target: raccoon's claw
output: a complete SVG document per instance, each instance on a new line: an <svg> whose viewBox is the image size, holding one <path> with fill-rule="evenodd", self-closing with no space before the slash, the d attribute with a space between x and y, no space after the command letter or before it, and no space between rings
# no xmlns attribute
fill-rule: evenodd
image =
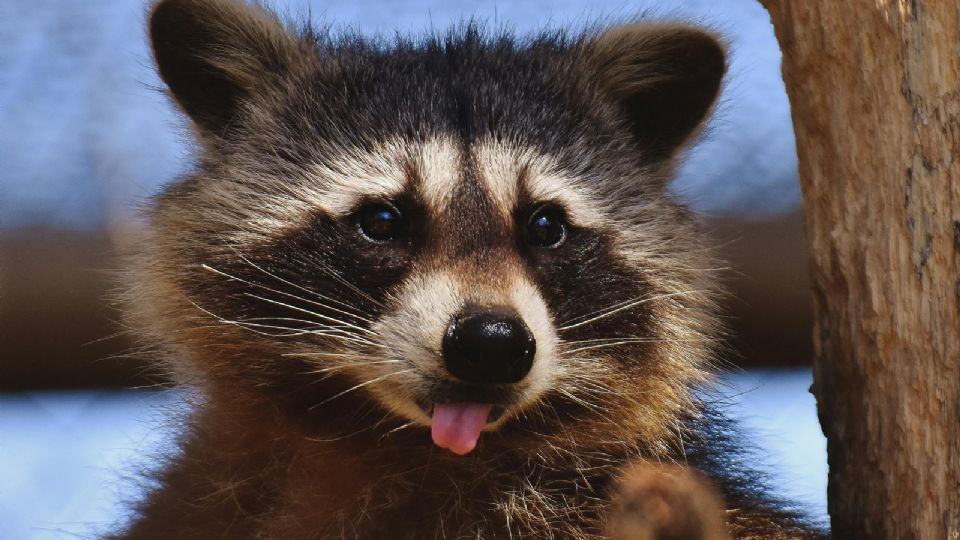
<svg viewBox="0 0 960 540"><path fill-rule="evenodd" d="M728 540L728 536L722 515L723 506L719 495L704 477L688 468L657 464L641 463L632 465L625 469L608 520L608 535L611 540Z"/></svg>

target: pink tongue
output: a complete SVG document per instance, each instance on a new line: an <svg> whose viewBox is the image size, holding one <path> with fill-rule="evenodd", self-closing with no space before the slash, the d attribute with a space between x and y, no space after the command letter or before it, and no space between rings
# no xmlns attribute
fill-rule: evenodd
<svg viewBox="0 0 960 540"><path fill-rule="evenodd" d="M492 405L488 404L467 403L435 404L432 420L432 439L436 445L450 450L459 455L464 455L475 448L482 429L487 421Z"/></svg>

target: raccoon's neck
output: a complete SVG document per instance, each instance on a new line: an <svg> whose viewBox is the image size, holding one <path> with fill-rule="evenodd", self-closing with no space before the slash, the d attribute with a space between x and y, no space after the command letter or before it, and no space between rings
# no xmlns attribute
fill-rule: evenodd
<svg viewBox="0 0 960 540"><path fill-rule="evenodd" d="M367 456L352 442L321 429L309 432L272 400L250 393L233 391L211 393L191 418L183 437L181 454L160 480L165 485L147 505L147 510L177 507L178 501L190 501L194 503L177 511L165 510L164 514L186 513L190 518L183 522L209 523L209 531L189 531L197 536L253 537L269 532L265 537L298 538L312 535L287 529L300 523L314 531L331 531L340 526L344 517L360 506L365 495L376 482L378 471L367 463Z"/></svg>
<svg viewBox="0 0 960 540"><path fill-rule="evenodd" d="M180 465L189 469L166 479L170 492L179 493L183 500L208 500L212 507L233 507L232 527L248 526L270 537L299 537L306 531L328 531L337 537L345 528L367 531L361 538L390 533L391 522L401 529L432 537L436 530L455 535L463 531L443 531L446 527L484 522L484 527L505 527L520 520L539 519L584 525L583 519L591 520L594 501L602 499L616 461L628 460L630 456L597 455L598 463L590 463L590 455L564 456L558 451L548 460L545 455L512 451L494 434L489 444L466 456L456 456L432 445L427 429L413 428L392 431L388 420L381 426L345 433L343 423L333 418L329 425L318 424L308 432L300 420L291 418L271 401L236 393L211 399L194 417ZM523 514L524 501L532 497L553 503L538 509L542 517Z"/></svg>

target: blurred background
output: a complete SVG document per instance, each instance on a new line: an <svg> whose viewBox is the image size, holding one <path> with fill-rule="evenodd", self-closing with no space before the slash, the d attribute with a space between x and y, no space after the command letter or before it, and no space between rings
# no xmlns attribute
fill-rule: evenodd
<svg viewBox="0 0 960 540"><path fill-rule="evenodd" d="M146 0L0 0L0 538L69 538L91 534L124 517L121 501L136 498L139 488L126 477L168 445L177 428L163 424L157 408L178 406L179 396L122 353L131 347L108 300L117 258L145 200L190 166L192 149L185 124L162 93L152 66L144 31ZM406 0L356 0L352 2L270 0L265 3L294 18L354 27L368 33L421 32L473 16L523 33L547 24L568 27L640 15L700 22L721 31L731 42L732 63L720 106L700 145L692 150L671 189L702 216L728 262L727 281L733 292L727 306L734 354L727 358L731 368L713 398L727 402L733 414L741 417L776 485L819 518L825 517L825 447L810 394L810 295L790 111L779 71L780 54L767 14L755 0L574 1Z"/></svg>

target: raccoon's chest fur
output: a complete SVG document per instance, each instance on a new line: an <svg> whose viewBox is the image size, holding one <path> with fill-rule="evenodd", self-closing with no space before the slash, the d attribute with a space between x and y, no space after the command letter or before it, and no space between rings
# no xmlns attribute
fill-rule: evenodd
<svg viewBox="0 0 960 540"><path fill-rule="evenodd" d="M307 434L265 408L254 418L241 420L235 413L225 425L222 416L208 410L198 418L184 443L183 458L172 465L162 478L168 488L156 492L137 523L126 533L129 538L343 538L347 539L496 538L548 538L601 539L611 485L630 452L597 452L572 455L557 447L535 456L509 439L510 435L493 438L475 452L462 458L435 447L421 434L399 431L378 443L383 434L351 433L339 437L319 432Z"/></svg>
<svg viewBox="0 0 960 540"><path fill-rule="evenodd" d="M540 464L486 463L479 457L453 467L448 464L437 464L430 455L394 465L393 474L382 474L349 484L359 488L337 505L326 504L307 508L304 503L312 497L284 497L294 508L290 508L291 519L281 519L276 526L283 528L266 536L281 538L307 537L390 538L418 539L423 538L601 538L603 531L604 500L612 479L596 473L573 477L569 470L560 472ZM304 491L317 489L317 484L303 485ZM304 516L313 516L317 520L309 525ZM410 470L399 471L402 466Z"/></svg>
<svg viewBox="0 0 960 540"><path fill-rule="evenodd" d="M200 508L185 504L169 519L184 519L198 527L189 533L198 537L317 538L373 539L472 538L549 538L594 539L603 537L604 515L613 472L625 459L607 455L593 463L558 455L527 458L510 452L480 452L463 459L453 459L421 442L400 441L400 452L390 448L366 449L364 438L333 443L284 441L284 451L241 455L235 445L231 454L215 461L231 461L233 466L215 471L198 466L186 474L199 484L208 483L199 516L191 518ZM152 537L147 530L138 530L134 537Z"/></svg>

